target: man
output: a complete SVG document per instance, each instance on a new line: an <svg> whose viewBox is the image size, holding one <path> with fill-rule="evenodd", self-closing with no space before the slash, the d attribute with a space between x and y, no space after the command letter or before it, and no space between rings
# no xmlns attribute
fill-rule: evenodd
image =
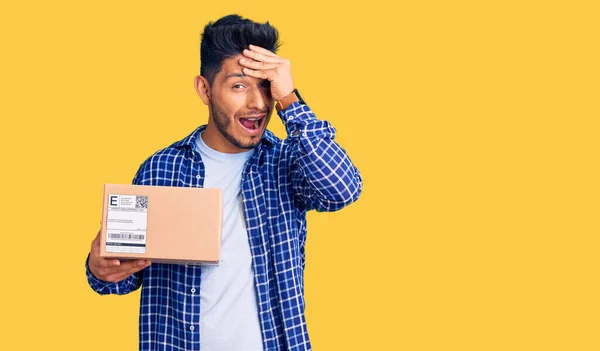
<svg viewBox="0 0 600 351"><path fill-rule="evenodd" d="M261 24L231 14L205 26L201 44L201 73L195 80L196 92L209 108L208 124L197 129L189 136L150 156L140 167L132 184L145 185L223 188L223 237L219 267L151 263L143 260L121 262L99 257L99 237L93 241L86 266L88 282L98 294L127 294L142 286L139 324L140 350L246 350L311 350L304 315L304 276L306 228L306 212L313 209L320 211L336 211L357 200L362 190L362 178L342 148L334 142L335 130L327 121L318 120L294 87L289 61L276 55L278 36L276 29L267 23ZM289 136L282 141L266 129L274 104Z"/></svg>

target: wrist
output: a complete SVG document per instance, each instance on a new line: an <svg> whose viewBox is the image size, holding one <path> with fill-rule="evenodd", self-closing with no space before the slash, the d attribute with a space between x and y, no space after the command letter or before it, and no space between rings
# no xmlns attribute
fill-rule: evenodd
<svg viewBox="0 0 600 351"><path fill-rule="evenodd" d="M298 90L294 89L292 92L276 102L275 106L277 110L278 111L282 111L287 109L292 103L297 102L304 103L304 102L300 96Z"/></svg>

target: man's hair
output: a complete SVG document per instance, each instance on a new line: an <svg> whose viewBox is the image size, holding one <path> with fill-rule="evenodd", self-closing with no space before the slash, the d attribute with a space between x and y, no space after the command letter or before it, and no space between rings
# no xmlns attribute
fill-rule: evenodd
<svg viewBox="0 0 600 351"><path fill-rule="evenodd" d="M211 87L217 73L221 68L224 60L242 53L243 49L248 49L250 44L262 47L270 51L275 53L279 46L277 29L268 23L258 23L248 19L245 19L238 15L233 14L221 18L215 22L209 22L205 27L202 36L200 48L201 61L200 70L200 74L207 79Z"/></svg>

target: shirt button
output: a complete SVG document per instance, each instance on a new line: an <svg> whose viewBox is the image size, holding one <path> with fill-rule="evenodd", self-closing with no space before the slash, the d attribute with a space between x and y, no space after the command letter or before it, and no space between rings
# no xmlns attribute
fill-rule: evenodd
<svg viewBox="0 0 600 351"><path fill-rule="evenodd" d="M196 291L196 289L195 288L191 288L190 292L191 291L193 293L197 292Z"/></svg>
<svg viewBox="0 0 600 351"><path fill-rule="evenodd" d="M198 180L200 180L201 176L199 175L197 175L196 178Z"/></svg>
<svg viewBox="0 0 600 351"><path fill-rule="evenodd" d="M195 329L193 325L192 326L191 325L189 329L192 331Z"/></svg>

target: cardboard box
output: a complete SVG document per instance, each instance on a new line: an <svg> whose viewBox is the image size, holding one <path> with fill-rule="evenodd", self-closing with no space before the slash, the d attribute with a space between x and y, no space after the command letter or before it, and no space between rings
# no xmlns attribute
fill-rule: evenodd
<svg viewBox="0 0 600 351"><path fill-rule="evenodd" d="M220 247L222 235L222 190L202 188L105 184L101 236L101 257L125 259L148 259L154 262L192 264L218 264L220 255Z"/></svg>

